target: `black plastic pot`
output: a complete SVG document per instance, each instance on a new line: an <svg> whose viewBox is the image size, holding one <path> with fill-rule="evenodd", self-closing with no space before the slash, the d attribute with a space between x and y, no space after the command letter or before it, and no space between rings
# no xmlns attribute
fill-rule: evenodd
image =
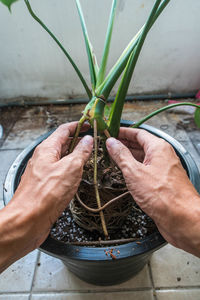
<svg viewBox="0 0 200 300"><path fill-rule="evenodd" d="M1 124L0 125L0 140L3 136L3 128Z"/></svg>
<svg viewBox="0 0 200 300"><path fill-rule="evenodd" d="M163 246L166 242L159 232L156 232L138 242L133 242L118 246L102 248L75 246L61 242L55 240L49 236L39 249L49 254L62 260L70 270L80 278L90 283L98 285L113 285L127 280L138 273L145 265L153 252ZM19 183L21 177L28 161L32 155L34 148L52 133L50 132L40 137L20 154L12 165L6 177L4 192L4 199L5 205L10 201ZM168 141L174 148L181 161L183 166L186 170L191 181L198 191L200 193L200 175L197 167L193 159L180 143L165 133L150 126L144 125L140 127ZM113 259L108 253L106 256L106 252L114 248L113 253L118 259ZM128 126L133 123L127 121L122 121L122 126Z"/></svg>

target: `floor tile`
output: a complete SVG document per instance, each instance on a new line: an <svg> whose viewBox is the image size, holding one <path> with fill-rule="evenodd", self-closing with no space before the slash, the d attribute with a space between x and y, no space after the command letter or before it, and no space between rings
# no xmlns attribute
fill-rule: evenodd
<svg viewBox="0 0 200 300"><path fill-rule="evenodd" d="M200 298L200 289L190 289L184 290L184 289L182 290L168 290L158 291L156 292L157 300L193 300L199 300Z"/></svg>
<svg viewBox="0 0 200 300"><path fill-rule="evenodd" d="M7 294L4 294L0 295L0 300L29 300L29 295L19 294L16 295L10 294L11 295Z"/></svg>
<svg viewBox="0 0 200 300"><path fill-rule="evenodd" d="M9 134L7 138L3 144L2 149L23 149L32 143L37 138L48 131L48 126L46 123L46 118L31 118L29 119L21 119L17 121L12 129Z"/></svg>
<svg viewBox="0 0 200 300"><path fill-rule="evenodd" d="M15 159L21 151L22 150L3 150L1 151L0 149L0 160L1 164L0 169L0 200L4 199L3 198L3 184L5 180L6 175L10 167L14 161Z"/></svg>
<svg viewBox="0 0 200 300"><path fill-rule="evenodd" d="M36 270L36 274L33 286L33 291L57 291L80 290L108 290L110 289L115 290L130 289L142 287L151 287L151 283L150 280L147 266L137 275L133 278L124 283L115 286L109 287L102 287L89 284L79 279L69 271L67 268L60 260L48 255L42 253L40 259L40 263Z"/></svg>
<svg viewBox="0 0 200 300"><path fill-rule="evenodd" d="M0 291L1 293L18 292L28 292L30 291L33 277L36 261L38 253L38 250L35 250L10 266L10 267L1 274L0 279Z"/></svg>
<svg viewBox="0 0 200 300"><path fill-rule="evenodd" d="M145 291L137 292L139 291L135 291L133 292L128 292L108 293L96 293L86 294L88 293L80 294L63 294L65 293L57 294L44 294L32 295L32 296L31 300L124 300L122 299L131 300L135 299L140 300L153 300L152 292L150 291Z"/></svg>
<svg viewBox="0 0 200 300"><path fill-rule="evenodd" d="M154 281L155 287L167 287L188 286L200 286L200 259L194 256L174 247L170 245L167 245L153 254L150 262L152 270L153 279Z"/></svg>

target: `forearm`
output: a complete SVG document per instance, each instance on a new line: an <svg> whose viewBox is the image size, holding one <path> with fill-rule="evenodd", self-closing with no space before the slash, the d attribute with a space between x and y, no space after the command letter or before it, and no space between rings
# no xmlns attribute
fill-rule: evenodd
<svg viewBox="0 0 200 300"><path fill-rule="evenodd" d="M192 190L192 191L180 194L173 199L166 198L165 204L162 209L158 210L159 218L153 217L157 226L158 226L159 230L166 240L176 247L180 248L197 256L200 257L200 196L196 192Z"/></svg>
<svg viewBox="0 0 200 300"><path fill-rule="evenodd" d="M125 145L118 141L112 138L107 140L107 148L110 155L122 171L128 188L134 199L141 209L153 219L157 226L160 232L167 241L175 246L200 257L200 197L188 177L186 172L183 168L179 159L170 144L156 137L145 131L138 129L131 129L127 128L120 130L119 138L125 140Z"/></svg>
<svg viewBox="0 0 200 300"><path fill-rule="evenodd" d="M21 208L20 206L14 205L14 202L9 205L0 211L0 273L3 271L16 260L22 257L35 248L36 242L34 239L34 218L31 217L31 214Z"/></svg>

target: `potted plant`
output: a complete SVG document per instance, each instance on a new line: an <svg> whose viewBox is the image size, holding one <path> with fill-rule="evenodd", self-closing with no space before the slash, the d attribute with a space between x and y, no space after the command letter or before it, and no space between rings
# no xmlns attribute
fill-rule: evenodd
<svg viewBox="0 0 200 300"><path fill-rule="evenodd" d="M89 212L87 216L87 221L97 225L95 229L99 231L101 240L89 242L81 242L63 243L49 236L41 247L42 250L63 260L71 271L81 278L92 283L104 285L115 284L126 280L141 270L147 262L152 252L164 245L165 241L157 230L139 241L133 238L114 241L109 239L111 226L108 219L112 212L106 215L106 211L111 204L116 203L129 194L124 185L123 179L119 171L108 158L104 146L106 138L111 136L117 137L119 132L121 117L126 96L133 73L144 42L149 31L170 0L156 0L147 21L133 38L113 67L106 76L106 69L116 9L117 0L113 0L101 63L99 68L90 42L80 2L76 0L77 7L85 41L88 58L91 81L91 90L87 85L86 81L72 58L60 42L34 12L28 0L24 0L30 14L53 39L72 65L85 89L88 98L88 102L78 123L76 131L71 143L69 152L73 151L80 133L81 128L85 122L89 122L94 136L93 179L83 178L77 194L71 205L71 211L77 223L82 224L83 214L79 217L81 208ZM167 109L181 105L190 105L196 107L195 116L195 122L200 128L200 111L199 106L193 103L177 103L157 110L136 123L130 122L121 122L123 126L141 127L167 140L174 147L195 187L200 191L199 183L200 175L195 163L190 156L179 143L169 136L158 130L149 126L142 125L146 120ZM12 197L14 192L17 187L24 169L36 146L51 133L47 133L22 152L11 167L6 179L4 193L5 205ZM98 173L102 160L106 171L116 172L120 181L116 189L112 185L113 197L103 205L100 191ZM86 183L88 191L92 186L96 207L89 207L81 198L86 196L82 190ZM112 89L121 75L122 77L112 106L107 106L107 101ZM17 0L0 0L10 8L12 3ZM118 220L121 215L117 212ZM99 216L94 218L93 213ZM100 151L102 156L98 159Z"/></svg>

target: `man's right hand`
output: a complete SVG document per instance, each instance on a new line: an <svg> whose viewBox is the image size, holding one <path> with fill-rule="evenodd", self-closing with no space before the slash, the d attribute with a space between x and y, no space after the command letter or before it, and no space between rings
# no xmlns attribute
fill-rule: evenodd
<svg viewBox="0 0 200 300"><path fill-rule="evenodd" d="M166 240L172 244L196 255L200 257L200 198L198 194L187 176L186 172L183 168L180 161L171 145L162 139L154 136L146 131L140 129L124 128L120 128L119 140L112 138L107 139L107 148L109 153L112 158L120 168L126 181L127 187L136 202L141 208L145 212L154 220L159 230ZM189 241L194 238L196 246Z"/></svg>

